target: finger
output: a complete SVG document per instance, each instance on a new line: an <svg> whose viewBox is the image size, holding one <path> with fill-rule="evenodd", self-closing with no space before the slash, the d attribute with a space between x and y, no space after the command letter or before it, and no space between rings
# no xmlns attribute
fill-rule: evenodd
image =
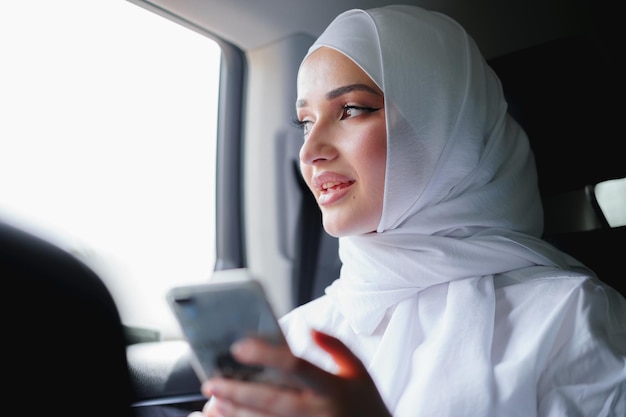
<svg viewBox="0 0 626 417"><path fill-rule="evenodd" d="M216 406L217 401L218 402L217 398L212 398L212 399L206 402L202 410L202 416L197 416L200 417L224 417L224 416L219 410Z"/></svg>
<svg viewBox="0 0 626 417"><path fill-rule="evenodd" d="M187 417L223 417L222 415L214 413L216 411L203 409L203 411L195 411L190 413Z"/></svg>
<svg viewBox="0 0 626 417"><path fill-rule="evenodd" d="M234 344L231 350L235 358L243 363L274 368L282 374L286 385L299 390L308 387L319 393L333 392L336 388L338 375L328 372L301 358L294 356L287 345L275 346L257 338L246 338ZM361 363L355 358L350 362L341 359L350 355L350 351L344 346L343 350L348 353L340 354L342 344L338 340L335 344L330 339L327 343L339 361L344 362L344 372L355 376L367 375L367 371L353 372L355 366L347 367L348 363L356 362ZM334 346L337 342L341 346Z"/></svg>
<svg viewBox="0 0 626 417"><path fill-rule="evenodd" d="M207 401L204 406L203 405L202 411L194 411L187 415L187 417L223 417L223 415L218 412L214 404L212 404L216 401Z"/></svg>
<svg viewBox="0 0 626 417"><path fill-rule="evenodd" d="M338 384L338 388L343 388L340 395L342 409L349 410L353 415L366 416L364 415L381 416L387 416L391 417L385 404L380 395L374 382L360 359L342 342L338 339L329 335L316 330L311 330L312 337L316 344L329 353L338 366L339 369L337 373L338 377L342 378L348 384ZM334 392L339 392L336 388Z"/></svg>
<svg viewBox="0 0 626 417"><path fill-rule="evenodd" d="M213 405L226 415L271 415L300 416L306 415L309 409L304 406L316 408L316 397L300 392L266 384L240 381L226 378L213 378L203 385L203 391L214 396Z"/></svg>
<svg viewBox="0 0 626 417"><path fill-rule="evenodd" d="M294 357L286 343L276 345L270 344L260 338L250 337L235 342L231 347L231 352L238 361L251 365L269 366L279 369L283 366L291 364L294 360Z"/></svg>
<svg viewBox="0 0 626 417"><path fill-rule="evenodd" d="M345 344L338 339L316 330L312 330L312 337L316 344L331 355L334 361L338 366L338 370L337 375L347 378L357 378L367 374L367 371L360 360L352 352Z"/></svg>
<svg viewBox="0 0 626 417"><path fill-rule="evenodd" d="M294 375L306 378L313 373L319 373L328 374L309 362L293 355L287 344L277 345L272 345L261 339L251 337L236 342L231 348L231 352L236 359L242 363L273 368L286 375Z"/></svg>

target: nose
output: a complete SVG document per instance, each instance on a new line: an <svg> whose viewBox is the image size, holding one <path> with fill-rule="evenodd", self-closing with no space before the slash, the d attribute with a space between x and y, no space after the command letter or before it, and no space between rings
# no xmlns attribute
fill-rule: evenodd
<svg viewBox="0 0 626 417"><path fill-rule="evenodd" d="M323 129L323 125L318 121L311 129L299 151L299 157L301 164L308 165L314 165L320 162L335 159L338 153L338 148L334 145L331 132L327 129Z"/></svg>

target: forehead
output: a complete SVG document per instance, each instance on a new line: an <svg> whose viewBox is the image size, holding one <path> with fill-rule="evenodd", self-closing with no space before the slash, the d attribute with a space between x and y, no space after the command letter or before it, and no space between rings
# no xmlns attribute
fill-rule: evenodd
<svg viewBox="0 0 626 417"><path fill-rule="evenodd" d="M342 53L334 49L326 47L321 47L309 55L302 64L298 73L297 85L299 97L304 94L308 95L316 92L323 93L335 88L350 84L363 84L371 86L376 90L379 90L373 80L353 61Z"/></svg>

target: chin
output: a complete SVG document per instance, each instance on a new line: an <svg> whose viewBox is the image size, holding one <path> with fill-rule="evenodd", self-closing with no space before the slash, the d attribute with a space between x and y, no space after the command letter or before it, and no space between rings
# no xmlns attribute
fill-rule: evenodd
<svg viewBox="0 0 626 417"><path fill-rule="evenodd" d="M347 237L351 236L364 235L372 233L376 233L376 229L361 227L356 227L353 225L339 225L335 223L328 221L323 221L323 226L325 231L330 235L336 238Z"/></svg>

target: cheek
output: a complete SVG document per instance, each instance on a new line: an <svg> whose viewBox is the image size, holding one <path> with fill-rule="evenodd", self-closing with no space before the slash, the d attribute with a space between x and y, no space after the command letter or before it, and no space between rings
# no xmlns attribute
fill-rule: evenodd
<svg viewBox="0 0 626 417"><path fill-rule="evenodd" d="M372 206L382 213L382 209L384 197L384 193L387 158L386 130L384 125L371 130L366 142L368 143L366 159L369 179L368 183L372 193L371 195L373 199Z"/></svg>
<svg viewBox="0 0 626 417"><path fill-rule="evenodd" d="M383 206L385 182L386 170L386 149L378 149L378 151L370 160L370 182L373 200L372 204L375 205L382 213L382 206Z"/></svg>
<svg viewBox="0 0 626 417"><path fill-rule="evenodd" d="M383 124L382 128L378 126L368 131L364 138L362 143L366 143L368 146L362 146L361 150L363 153L363 159L366 160L373 178L377 184L384 184L384 180L386 167L387 151L386 130Z"/></svg>

